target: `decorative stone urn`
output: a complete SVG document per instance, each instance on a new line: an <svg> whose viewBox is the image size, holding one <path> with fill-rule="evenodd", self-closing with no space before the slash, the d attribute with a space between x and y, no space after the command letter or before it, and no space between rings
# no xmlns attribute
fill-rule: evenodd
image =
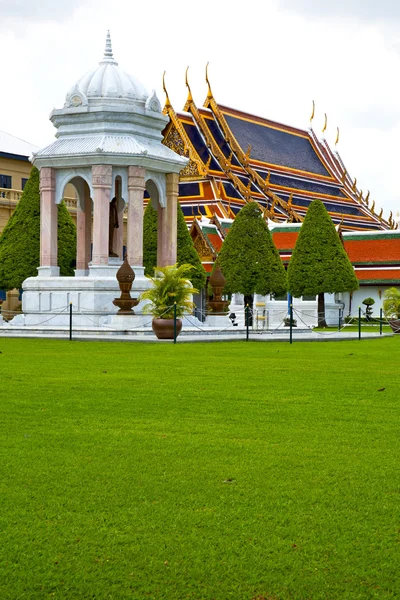
<svg viewBox="0 0 400 600"><path fill-rule="evenodd" d="M207 306L210 311L215 314L224 314L228 311L229 301L222 300L222 295L226 280L223 274L219 265L217 264L213 274L211 276L209 282L213 290L213 300L208 302Z"/></svg>
<svg viewBox="0 0 400 600"><path fill-rule="evenodd" d="M113 304L119 308L117 314L126 315L135 315L133 308L139 304L139 300L137 299L131 298L130 293L135 277L135 273L129 264L125 256L125 260L117 272L116 277L118 281L121 292L121 297L113 300Z"/></svg>

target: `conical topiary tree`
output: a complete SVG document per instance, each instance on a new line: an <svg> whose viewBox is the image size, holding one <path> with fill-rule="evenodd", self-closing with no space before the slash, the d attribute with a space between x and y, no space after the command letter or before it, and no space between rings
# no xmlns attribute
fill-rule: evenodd
<svg viewBox="0 0 400 600"><path fill-rule="evenodd" d="M319 200L315 200L310 204L300 231L288 268L289 290L295 298L304 295L318 295L318 325L326 328L325 314L324 293L350 292L358 288L358 281L351 263L342 244L338 233L323 203Z"/></svg>
<svg viewBox="0 0 400 600"><path fill-rule="evenodd" d="M149 200L144 213L143 224L143 264L145 268L144 274L150 276L154 276L154 269L157 264L157 222L158 224L157 212L152 205L151 200Z"/></svg>
<svg viewBox="0 0 400 600"><path fill-rule="evenodd" d="M15 210L4 229L0 237L0 289L10 290L16 288L20 289L24 280L29 277L36 276L40 260L40 207L39 172L36 167L32 167L29 179L26 184L20 200ZM76 229L72 219L65 206L62 202L58 208L58 260L61 276L73 275L73 265L76 255Z"/></svg>
<svg viewBox="0 0 400 600"><path fill-rule="evenodd" d="M281 294L287 292L287 279L286 272L278 252L273 242L271 234L261 214L261 210L256 202L250 202L243 207L236 217L223 244L218 259L221 269L226 279L226 284L224 289L225 293L240 293L246 296L256 293L263 295L270 293Z"/></svg>
<svg viewBox="0 0 400 600"><path fill-rule="evenodd" d="M193 242L187 227L182 210L178 203L177 214L177 265L189 264L193 267L189 273L188 278L191 282L194 288L200 290L204 287L206 280L206 273L201 263L201 261L194 247ZM158 217L157 212L152 206L149 200L144 214L143 227L143 263L145 267L145 275L154 276L154 269L157 265L157 225Z"/></svg>

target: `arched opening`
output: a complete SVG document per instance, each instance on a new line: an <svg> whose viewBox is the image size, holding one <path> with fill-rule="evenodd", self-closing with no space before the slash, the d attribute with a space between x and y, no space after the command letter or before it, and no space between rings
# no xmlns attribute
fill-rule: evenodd
<svg viewBox="0 0 400 600"><path fill-rule="evenodd" d="M126 234L124 222L125 202L122 196L122 179L119 175L115 177L113 190L110 207L109 234L109 256L123 260L125 251L124 241L126 240Z"/></svg>
<svg viewBox="0 0 400 600"><path fill-rule="evenodd" d="M71 215L75 221L76 225L76 249L75 276L84 276L88 275L89 262L91 261L92 247L92 216L93 204L88 183L82 176L75 176L65 183L63 194L65 197L65 191L72 185L76 192L76 200L75 207L67 206ZM59 255L64 251L60 244L58 251Z"/></svg>

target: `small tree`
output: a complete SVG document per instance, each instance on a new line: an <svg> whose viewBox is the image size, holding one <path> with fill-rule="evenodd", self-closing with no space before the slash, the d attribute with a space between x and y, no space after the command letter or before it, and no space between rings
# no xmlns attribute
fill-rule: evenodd
<svg viewBox="0 0 400 600"><path fill-rule="evenodd" d="M143 264L145 268L144 273L148 276L154 276L154 269L157 264L157 222L158 224L157 211L153 208L150 198L149 200L144 213L143 224Z"/></svg>
<svg viewBox="0 0 400 600"><path fill-rule="evenodd" d="M352 266L333 223L323 203L319 200L315 200L310 204L300 231L288 268L289 290L295 298L304 295L318 295L318 325L326 328L324 293L350 292L358 288L358 282Z"/></svg>
<svg viewBox="0 0 400 600"><path fill-rule="evenodd" d="M393 287L386 290L384 294L383 308L386 319L400 319L400 290L394 287Z"/></svg>
<svg viewBox="0 0 400 600"><path fill-rule="evenodd" d="M20 289L24 280L29 277L36 276L40 260L40 207L39 172L36 167L32 167L30 175L20 200L15 210L4 229L0 237L0 289L10 290L16 288ZM58 206L58 261L61 275L73 275L73 265L76 255L76 228L63 202Z"/></svg>
<svg viewBox="0 0 400 600"><path fill-rule="evenodd" d="M373 311L372 307L375 303L375 301L373 298L369 297L362 301L362 304L366 306L365 314L366 316L366 320L369 321L371 320L372 313Z"/></svg>
<svg viewBox="0 0 400 600"><path fill-rule="evenodd" d="M194 247L193 242L187 227L182 210L178 203L177 212L177 265L189 264L192 265L188 277L195 289L201 290L204 286L206 281L206 274L198 254ZM144 214L143 229L143 263L145 267L145 274L149 276L153 276L155 267L157 266L157 229L158 217L157 212L151 205L151 201L149 201Z"/></svg>
<svg viewBox="0 0 400 600"><path fill-rule="evenodd" d="M277 250L273 242L271 234L261 214L261 210L256 202L249 202L240 211L236 217L223 244L218 259L221 269L226 279L224 293L240 293L248 296L255 293L263 295L270 293L281 294L287 292L287 281L286 272Z"/></svg>

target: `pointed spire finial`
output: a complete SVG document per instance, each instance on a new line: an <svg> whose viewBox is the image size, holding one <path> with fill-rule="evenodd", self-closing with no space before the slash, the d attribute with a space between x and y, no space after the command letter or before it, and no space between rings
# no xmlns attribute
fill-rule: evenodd
<svg viewBox="0 0 400 600"><path fill-rule="evenodd" d="M189 65L186 69L185 76L185 83L188 90L188 94L187 103L189 103L193 101L193 97L191 91L188 79L188 75Z"/></svg>
<svg viewBox="0 0 400 600"><path fill-rule="evenodd" d="M100 64L106 63L113 64L117 65L118 64L115 60L113 56L111 41L110 31L108 30L107 29L106 42L105 47L104 56Z"/></svg>
<svg viewBox="0 0 400 600"><path fill-rule="evenodd" d="M165 113L168 112L168 109L171 108L171 104L166 87L165 79L166 71L164 71L162 80L163 90L164 92L166 97L165 102L165 107L164 109Z"/></svg>
<svg viewBox="0 0 400 600"><path fill-rule="evenodd" d="M213 96L211 89L211 87L208 76L208 70L209 62L207 62L206 67L206 81L208 88L207 99L211 99Z"/></svg>

